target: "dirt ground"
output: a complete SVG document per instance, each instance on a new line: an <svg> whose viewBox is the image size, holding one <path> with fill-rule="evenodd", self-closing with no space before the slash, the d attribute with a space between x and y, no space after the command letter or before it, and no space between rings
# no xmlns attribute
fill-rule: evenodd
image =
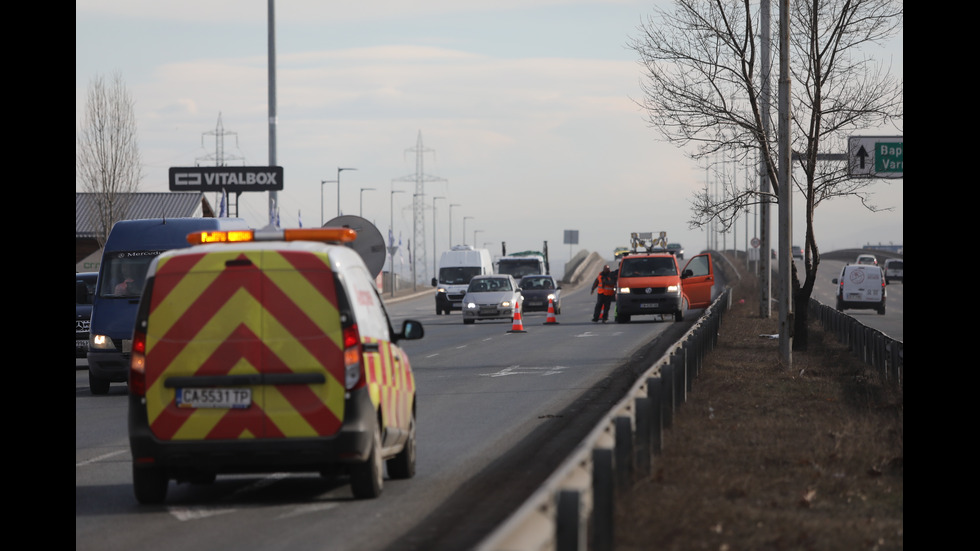
<svg viewBox="0 0 980 551"><path fill-rule="evenodd" d="M663 453L654 459L651 477L637 481L626 495L617 496L614 539L616 551L649 550L668 551L897 550L904 549L903 520L903 391L854 358L846 348L814 322L810 326L809 351L794 351L792 369L783 369L778 360L778 340L764 337L778 333L775 308L771 319L760 319L755 282L747 279L734 290L734 308L723 317L718 346L707 355L686 402L677 405L671 426L663 431Z"/></svg>

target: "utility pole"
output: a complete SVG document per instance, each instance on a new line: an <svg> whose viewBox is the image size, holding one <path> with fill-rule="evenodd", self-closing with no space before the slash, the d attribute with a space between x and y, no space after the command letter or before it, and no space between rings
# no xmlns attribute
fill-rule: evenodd
<svg viewBox="0 0 980 551"><path fill-rule="evenodd" d="M228 132L224 130L221 111L219 113L215 131L202 133L202 149L204 146L204 136L215 136L215 154L197 158L197 166L200 166L200 161L214 162L214 166L227 166L227 160L244 160L244 158L239 156L230 156L225 154L224 137L228 135L232 135L236 136L236 148L238 148L237 136L237 132ZM241 193L240 191L234 194L234 214L232 214L231 196L228 197L228 210L229 216L238 217L238 199Z"/></svg>
<svg viewBox="0 0 980 551"><path fill-rule="evenodd" d="M779 351L786 370L792 368L792 335L794 324L794 309L792 289L792 192L791 176L792 166L790 139L790 123L792 116L790 109L791 86L790 63L790 49L789 0L780 0L780 70L779 81L778 152L779 188L778 192L779 208L779 251L778 255L779 273Z"/></svg>
<svg viewBox="0 0 980 551"><path fill-rule="evenodd" d="M771 191L767 160L767 155L762 154L763 150L760 143L759 170L760 184L759 227L759 235L761 246L759 267L760 297L760 318L767 319L771 318L771 245L769 217L769 198ZM762 33L760 49L761 55L761 110L763 139L768 140L770 133L769 122L770 118L769 107L771 99L770 80L771 67L770 58L770 46L771 42L770 29L770 0L761 0L760 22Z"/></svg>
<svg viewBox="0 0 980 551"><path fill-rule="evenodd" d="M275 19L274 0L268 0L268 86L269 156L269 166L272 167L277 165L276 152L276 126L277 122L275 72ZM276 221L277 201L277 192L273 190L269 192L269 224L274 226Z"/></svg>
<svg viewBox="0 0 980 551"><path fill-rule="evenodd" d="M443 178L425 175L423 168L423 156L425 152L432 152L433 150L424 148L422 142L421 131L419 131L415 148L405 150L416 153L416 170L414 174L394 179L400 181L415 181L415 191L413 195L413 232L415 244L412 250L414 254L412 259L413 269L413 278L417 280L417 274L427 274L427 258L425 233L424 182L447 181Z"/></svg>

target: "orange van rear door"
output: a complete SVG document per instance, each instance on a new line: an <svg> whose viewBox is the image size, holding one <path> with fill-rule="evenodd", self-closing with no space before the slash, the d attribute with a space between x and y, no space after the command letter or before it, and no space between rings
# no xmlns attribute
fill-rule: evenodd
<svg viewBox="0 0 980 551"><path fill-rule="evenodd" d="M694 309L706 308L711 302L712 296L712 290L714 283L712 258L710 254L706 253L691 258L685 266L682 273L691 270L693 275L682 280L683 292L687 299L689 308Z"/></svg>

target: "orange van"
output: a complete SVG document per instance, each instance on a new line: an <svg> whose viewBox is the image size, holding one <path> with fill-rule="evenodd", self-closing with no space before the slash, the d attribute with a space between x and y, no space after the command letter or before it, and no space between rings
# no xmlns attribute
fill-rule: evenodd
<svg viewBox="0 0 980 551"><path fill-rule="evenodd" d="M677 322L683 321L685 309L704 308L710 304L714 282L712 257L708 253L697 255L689 260L683 270L679 269L677 259L673 254L664 252L629 253L620 260L615 302L616 306L615 322L629 323L633 316L655 314L672 315Z"/></svg>

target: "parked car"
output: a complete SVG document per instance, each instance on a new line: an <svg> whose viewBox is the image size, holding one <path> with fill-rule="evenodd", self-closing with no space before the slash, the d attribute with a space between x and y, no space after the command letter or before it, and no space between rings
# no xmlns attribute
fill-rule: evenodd
<svg viewBox="0 0 980 551"><path fill-rule="evenodd" d="M683 260L684 256L684 249L680 243L668 243L666 248L668 252L675 255L679 260Z"/></svg>
<svg viewBox="0 0 980 551"><path fill-rule="evenodd" d="M508 274L494 274L492 275L475 276L471 279L463 300L462 312L464 324L472 324L478 320L512 319L516 308L520 308L523 302L522 293L513 277Z"/></svg>
<svg viewBox="0 0 980 551"><path fill-rule="evenodd" d="M525 275L519 285L523 298L523 305L522 312L548 311L549 299L552 303L555 314L559 316L561 308L561 287L552 275Z"/></svg>
<svg viewBox="0 0 980 551"><path fill-rule="evenodd" d="M802 248L799 246L792 246L792 255L795 260L797 258L802 260L804 258L804 254Z"/></svg>
<svg viewBox="0 0 980 551"><path fill-rule="evenodd" d="M855 263L861 265L872 265L877 266L878 264L877 258L871 254L860 254L857 258Z"/></svg>
<svg viewBox="0 0 980 551"><path fill-rule="evenodd" d="M831 280L837 286L836 303L836 311L843 311L847 309L875 309L879 315L884 315L886 308L886 291L883 273L881 267L863 264L853 264L844 266L839 277Z"/></svg>
<svg viewBox="0 0 980 551"><path fill-rule="evenodd" d="M614 259L618 259L625 255L629 254L630 250L629 248L625 247L618 247L614 249Z"/></svg>
<svg viewBox="0 0 980 551"><path fill-rule="evenodd" d="M159 504L165 500L170 481L206 484L225 474L309 472L324 476L347 475L354 499L379 497L387 479L412 479L416 463L416 385L409 358L399 341L423 338L421 323L407 318L395 330L384 306L373 271L350 245L357 237L355 229L326 227L274 230L198 230L185 238L193 246L162 252L149 263L132 333L133 344L128 371L128 427L134 494L140 504Z"/></svg>
<svg viewBox="0 0 980 551"><path fill-rule="evenodd" d="M98 272L76 272L76 358L85 358L89 347L90 323L93 299L95 291Z"/></svg>
<svg viewBox="0 0 980 551"><path fill-rule="evenodd" d="M903 274L903 259L897 259L894 258L885 260L884 265L885 284L891 283L893 281L898 281L903 282L904 279Z"/></svg>

